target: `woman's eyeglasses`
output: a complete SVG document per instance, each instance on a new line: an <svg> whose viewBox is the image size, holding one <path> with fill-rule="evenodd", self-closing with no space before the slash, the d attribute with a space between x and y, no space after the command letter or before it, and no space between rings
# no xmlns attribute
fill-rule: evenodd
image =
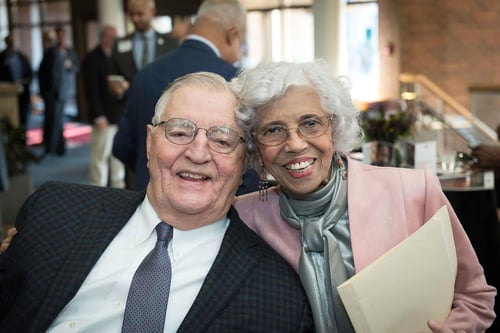
<svg viewBox="0 0 500 333"><path fill-rule="evenodd" d="M282 124L271 124L261 128L254 132L253 134L257 141L266 146L274 146L279 145L286 141L289 136L290 130L296 129L299 136L306 138L315 138L320 136L325 133L335 116L330 114L329 116L319 117L312 117L302 120L297 127L289 128Z"/></svg>

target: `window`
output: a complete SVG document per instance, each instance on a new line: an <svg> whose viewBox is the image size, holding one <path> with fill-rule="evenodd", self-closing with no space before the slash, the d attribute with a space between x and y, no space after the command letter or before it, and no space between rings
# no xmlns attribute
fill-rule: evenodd
<svg viewBox="0 0 500 333"><path fill-rule="evenodd" d="M65 29L69 44L73 44L72 42L71 7L70 0L0 0L0 35L4 36L9 32L13 34L16 48L20 49L29 59L36 74L36 72L43 57L44 48L46 47L47 36L55 38L54 28L59 26ZM66 106L65 113L70 116L75 116L77 112L75 100L76 89L74 80L71 84L72 96ZM35 76L30 89L35 97L38 93L38 83ZM9 18L4 20L5 17Z"/></svg>
<svg viewBox="0 0 500 333"><path fill-rule="evenodd" d="M353 99L364 100L374 100L378 98L379 86L378 18L378 4L373 1L349 1L344 8L343 20L345 25L345 32L342 36L346 39L340 44L347 46L341 49L341 58L342 63L341 68L348 68L345 73L352 81L353 86L351 92Z"/></svg>
<svg viewBox="0 0 500 333"><path fill-rule="evenodd" d="M270 5L271 1L266 2L247 0L244 2L248 10L247 19L247 43L242 67L253 67L260 62L279 61L294 61L301 62L315 60L313 1L273 1L274 6ZM346 75L351 79L353 86L351 92L354 99L361 100L373 100L378 98L379 90L378 28L378 6L377 1L362 1L334 0L341 2L339 29L341 35L338 47L341 75ZM286 7L283 3L289 3L291 7Z"/></svg>
<svg viewBox="0 0 500 333"><path fill-rule="evenodd" d="M8 33L8 20L7 11L6 0L0 0L0 49L4 49L5 47L4 38Z"/></svg>
<svg viewBox="0 0 500 333"><path fill-rule="evenodd" d="M286 8L261 11L249 11L247 18L247 47L243 64L244 67L252 67L263 61L295 61L299 62L310 61L314 59L314 29L312 8Z"/></svg>

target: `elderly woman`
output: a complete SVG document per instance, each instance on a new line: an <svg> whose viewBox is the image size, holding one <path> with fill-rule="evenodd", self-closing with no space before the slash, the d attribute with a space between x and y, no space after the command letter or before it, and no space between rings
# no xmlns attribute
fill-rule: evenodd
<svg viewBox="0 0 500 333"><path fill-rule="evenodd" d="M490 325L495 317L493 310L495 288L488 285L474 251L457 217L442 191L437 177L429 171L370 166L351 160L346 154L360 143L362 135L358 122L358 112L351 100L345 80L331 78L329 69L323 61L301 64L281 63L263 64L244 72L232 82L239 94L244 107L240 112L245 114L255 142L255 164L264 174L270 173L280 185L269 189L265 197L256 192L237 198L236 206L242 219L278 251L298 271L309 298L318 332L351 332L353 328L337 293L336 286L361 270L419 229L441 206L446 205L450 217L457 258L457 270L452 307L444 323L429 319L428 326L434 332L482 332Z"/></svg>

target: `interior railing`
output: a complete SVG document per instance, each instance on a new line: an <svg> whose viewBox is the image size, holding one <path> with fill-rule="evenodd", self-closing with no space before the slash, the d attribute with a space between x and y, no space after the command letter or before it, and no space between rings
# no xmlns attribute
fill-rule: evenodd
<svg viewBox="0 0 500 333"><path fill-rule="evenodd" d="M480 144L498 145L497 135L494 130L474 115L465 107L459 103L436 84L423 75L403 73L399 75L401 97L408 105L408 111L415 113L416 119L413 137L416 142L431 141L436 142L438 164L452 164L458 152L470 153L471 149Z"/></svg>

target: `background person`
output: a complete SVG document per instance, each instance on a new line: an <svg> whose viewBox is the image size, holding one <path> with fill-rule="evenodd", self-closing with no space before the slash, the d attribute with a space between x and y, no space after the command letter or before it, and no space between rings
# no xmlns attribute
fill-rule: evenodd
<svg viewBox="0 0 500 333"><path fill-rule="evenodd" d="M136 172L136 189L144 189L148 182L149 176L147 167L145 135L146 127L150 122L156 102L167 85L178 77L190 73L201 71L206 71L218 73L228 80L235 76L238 69L232 65L240 59L246 28L246 11L240 2L236 0L206 0L201 5L197 13L195 21L188 36L176 50L160 58L138 74L130 89L126 108L120 122L118 132L114 139L113 154L129 167ZM252 170L246 173L238 193L244 193L257 190L258 175Z"/></svg>
<svg viewBox="0 0 500 333"><path fill-rule="evenodd" d="M39 87L45 106L44 110L43 141L45 149L45 154L56 154L61 156L65 154L65 139L63 134L64 126L64 113L65 107L74 86L74 76L79 70L79 62L74 49L68 46L66 40L66 34L64 28L59 27L55 29L57 41L56 45L49 48L44 52L44 55L39 67L38 74Z"/></svg>
<svg viewBox="0 0 500 333"><path fill-rule="evenodd" d="M173 83L158 102L152 125L148 126L147 148L151 177L146 193L77 184L50 182L41 187L24 203L16 221L17 235L13 238L7 251L0 256L0 331L5 332L60 332L72 327L89 332L120 332L126 310L135 303L127 302L136 270L151 249L156 248L156 229L168 224L173 228L173 238L168 244L168 257L171 263L171 281L168 299L162 303L157 299L165 293L156 293L152 303L138 311L145 317L134 323L159 324L159 328L152 330L136 327L134 332L313 332L313 324L309 306L297 275L287 263L241 221L231 205L247 163L245 138L250 134L243 131L234 111L238 106L237 98L222 77L212 73L196 73L181 78ZM148 319L158 308L162 319Z"/></svg>
<svg viewBox="0 0 500 333"><path fill-rule="evenodd" d="M160 33L154 29L152 24L156 13L155 0L127 0L127 12L134 27L133 32L119 39L115 42L110 59L110 74L119 76L120 80L109 80L110 88L116 98L121 99L121 112L123 112L127 96L128 89L130 84L138 72L147 65L162 55L174 49L178 46L178 41L173 35ZM126 168L126 187L130 189L135 189L135 175L132 168Z"/></svg>
<svg viewBox="0 0 500 333"><path fill-rule="evenodd" d="M192 15L175 15L172 19L172 28L171 35L178 39L180 43L184 40L187 36L188 35L192 25Z"/></svg>
<svg viewBox="0 0 500 333"><path fill-rule="evenodd" d="M466 234L442 190L438 179L431 171L410 169L372 166L349 159L346 154L359 145L362 134L358 121L359 113L353 104L347 88L338 80L330 76L330 69L321 61L303 64L283 63L264 64L244 72L237 80L233 81L243 106L241 118L248 118L247 127L254 134L256 163L272 175L279 185L269 190L267 200L260 202L258 192L239 197L235 205L242 219L293 265L298 272L309 299L318 332L351 332L352 328L335 287L360 271L417 230L445 204L449 213L455 244L458 265L452 307L444 323L432 321L428 324L433 332L482 332L490 326L495 316L493 309L495 288L487 284L481 266Z"/></svg>
<svg viewBox="0 0 500 333"><path fill-rule="evenodd" d="M127 12L134 27L133 32L117 40L113 48L110 60L110 70L111 74L124 76L125 81L121 82L119 81L110 83L112 91L118 96L124 96L130 83L136 75L138 71L153 61L160 56L174 49L178 46L178 40L169 34L164 34L160 33L154 29L152 24L156 13L155 0L127 0Z"/></svg>
<svg viewBox="0 0 500 333"><path fill-rule="evenodd" d="M474 166L476 167L495 170L498 174L500 171L500 146L488 145L482 144L472 149L471 155L478 160Z"/></svg>
<svg viewBox="0 0 500 333"><path fill-rule="evenodd" d="M13 34L8 34L4 39L6 47L0 54L0 81L13 83L18 85L18 94L19 122L22 127L26 128L31 111L31 96L30 87L33 77L33 71L29 59L20 51L16 49Z"/></svg>
<svg viewBox="0 0 500 333"><path fill-rule="evenodd" d="M90 184L101 186L108 186L120 188L125 188L125 169L123 164L112 155L112 145L114 136L117 130L121 111L122 111L120 103L109 90L108 85L108 76L109 72L108 65L109 58L113 44L117 37L117 31L115 27L107 25L102 28L100 32L100 40L99 45L86 55L82 63L84 85L89 116L92 122L93 127L90 148L89 177Z"/></svg>

